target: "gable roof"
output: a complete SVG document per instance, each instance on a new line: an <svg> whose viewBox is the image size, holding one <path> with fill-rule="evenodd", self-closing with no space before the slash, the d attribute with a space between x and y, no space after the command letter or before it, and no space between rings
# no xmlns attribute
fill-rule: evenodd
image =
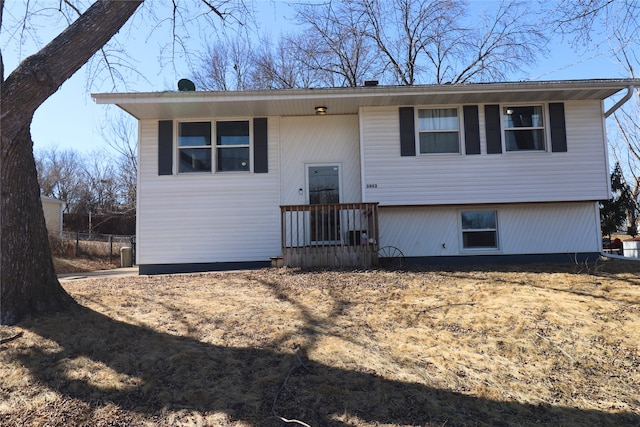
<svg viewBox="0 0 640 427"><path fill-rule="evenodd" d="M138 119L172 119L189 117L286 116L314 115L316 106L327 106L327 114L357 114L359 108L366 106L463 104L536 102L580 100L604 100L620 91L640 84L640 79L595 79L597 80L535 81L497 83L479 83L455 85L384 86L304 89L237 91L208 91L180 92L176 91L128 93L101 93L91 95L97 104L115 104Z"/></svg>

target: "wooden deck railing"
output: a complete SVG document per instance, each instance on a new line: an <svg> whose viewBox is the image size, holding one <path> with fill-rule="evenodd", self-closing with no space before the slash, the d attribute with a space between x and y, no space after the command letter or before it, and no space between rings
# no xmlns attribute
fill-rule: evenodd
<svg viewBox="0 0 640 427"><path fill-rule="evenodd" d="M292 267L345 267L377 265L378 239L378 203L343 203L342 204L281 206L282 253L284 265Z"/></svg>

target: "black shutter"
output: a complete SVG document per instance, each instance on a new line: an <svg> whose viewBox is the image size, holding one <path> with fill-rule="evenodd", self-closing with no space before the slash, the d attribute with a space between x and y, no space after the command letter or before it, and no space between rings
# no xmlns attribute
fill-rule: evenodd
<svg viewBox="0 0 640 427"><path fill-rule="evenodd" d="M173 120L165 120L163 121L159 121L158 128L158 175L172 175L173 171Z"/></svg>
<svg viewBox="0 0 640 427"><path fill-rule="evenodd" d="M478 106L473 105L463 107L465 139L465 148L466 154L481 154L478 110Z"/></svg>
<svg viewBox="0 0 640 427"><path fill-rule="evenodd" d="M415 137L415 124L414 107L399 107L400 129L400 152L401 156L416 156Z"/></svg>
<svg viewBox="0 0 640 427"><path fill-rule="evenodd" d="M552 152L567 152L567 146L566 131L565 118L564 103L549 103L550 122L551 138Z"/></svg>
<svg viewBox="0 0 640 427"><path fill-rule="evenodd" d="M254 118L253 122L254 152L254 173L268 173L268 151L267 128L267 118Z"/></svg>
<svg viewBox="0 0 640 427"><path fill-rule="evenodd" d="M487 144L487 154L498 154L502 152L501 129L501 117L499 105L485 105L485 125Z"/></svg>

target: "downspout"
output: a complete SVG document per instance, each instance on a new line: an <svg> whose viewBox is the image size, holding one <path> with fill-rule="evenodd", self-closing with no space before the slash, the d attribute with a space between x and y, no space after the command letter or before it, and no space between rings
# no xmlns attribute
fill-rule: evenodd
<svg viewBox="0 0 640 427"><path fill-rule="evenodd" d="M605 112L605 118L607 118L611 115L625 103L632 97L634 90L635 90L633 85L630 85L627 90L628 90L627 94L609 109Z"/></svg>

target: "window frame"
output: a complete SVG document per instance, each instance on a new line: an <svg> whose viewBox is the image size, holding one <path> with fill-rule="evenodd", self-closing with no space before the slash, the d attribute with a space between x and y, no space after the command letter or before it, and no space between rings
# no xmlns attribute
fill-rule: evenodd
<svg viewBox="0 0 640 427"><path fill-rule="evenodd" d="M424 105L414 107L415 138L416 146L416 154L420 156L442 156L461 155L463 154L464 138L464 125L462 113L461 114L462 109L460 105ZM420 130L420 110L456 110L457 129L435 130ZM431 133L435 134L440 133L450 133L455 131L457 134L457 151L453 152L421 152L421 142L420 137L421 133Z"/></svg>
<svg viewBox="0 0 640 427"><path fill-rule="evenodd" d="M494 253L501 252L500 235L499 231L500 227L499 218L499 213L498 209L484 208L472 208L460 209L458 211L459 240L460 248L460 252L465 253L477 253L481 252L486 253ZM463 213L484 213L486 212L490 212L494 214L495 220L495 228L482 228L466 230L463 225ZM464 233L482 232L486 232L491 231L495 233L495 246L471 247L465 247L464 240Z"/></svg>
<svg viewBox="0 0 640 427"><path fill-rule="evenodd" d="M506 104L500 104L500 124L501 128L503 152L510 155L523 153L527 155L538 153L546 153L550 151L551 140L550 135L550 128L548 108L548 103L510 103ZM511 107L511 108L530 107L540 107L541 110L542 126L516 127L506 128L505 118L506 110ZM543 141L544 147L541 149L524 149L510 150L508 146L507 135L509 131L526 131L542 130Z"/></svg>
<svg viewBox="0 0 640 427"><path fill-rule="evenodd" d="M178 175L209 174L242 174L253 173L254 167L253 151L254 149L254 124L252 118L240 117L228 117L230 118L208 119L201 119L175 120L174 141L175 141L174 148L176 153L175 160L175 169ZM217 122L247 122L249 131L248 140L248 145L218 145ZM210 124L211 145L203 146L179 146L181 125L185 123L201 123L206 122ZM180 150L189 148L208 148L211 153L211 170L201 171L180 171ZM218 167L218 150L226 148L246 148L247 146L249 150L248 155L248 170L220 171Z"/></svg>
<svg viewBox="0 0 640 427"><path fill-rule="evenodd" d="M252 154L253 150L253 122L251 119L239 118L226 118L224 119L212 120L212 128L213 134L212 149L215 149L215 173L220 173L224 174L233 173L253 173L253 158ZM218 144L218 123L228 123L231 122L246 122L248 130L248 144L240 144L230 145ZM247 170L228 170L224 171L219 169L219 164L220 164L218 156L219 150L228 149L232 149L235 148L247 148L248 152L247 156L248 168Z"/></svg>
<svg viewBox="0 0 640 427"><path fill-rule="evenodd" d="M175 168L178 175L207 174L205 173L211 174L214 168L214 160L211 156L211 166L209 170L189 171L181 171L180 164L181 163L180 156L182 150L191 149L208 149L212 155L211 149L213 145L213 137L214 139L213 131L210 125L209 145L202 145L194 146L188 145L180 146L181 130L183 124L198 123L207 123L211 124L211 120L199 119L194 119L192 120L184 120L176 121L175 132L175 137L174 135L176 153Z"/></svg>

